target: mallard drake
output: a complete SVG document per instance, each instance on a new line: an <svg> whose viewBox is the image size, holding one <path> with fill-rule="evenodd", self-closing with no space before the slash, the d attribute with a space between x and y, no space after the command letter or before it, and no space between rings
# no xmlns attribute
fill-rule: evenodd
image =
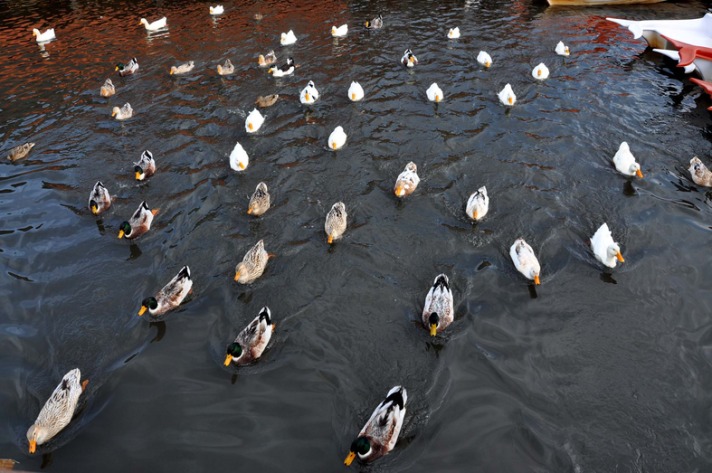
<svg viewBox="0 0 712 473"><path fill-rule="evenodd" d="M438 83L433 83L426 91L427 99L434 102L440 102L444 98L444 94L437 84Z"/></svg>
<svg viewBox="0 0 712 473"><path fill-rule="evenodd" d="M540 285L540 265L530 245L522 238L518 238L510 248L510 256L517 270L527 278L534 281L536 285Z"/></svg>
<svg viewBox="0 0 712 473"><path fill-rule="evenodd" d="M129 221L122 222L118 236L119 240L124 237L131 240L139 237L147 232L150 228L154 217L159 211L159 209L150 209L145 201L143 201L133 215Z"/></svg>
<svg viewBox="0 0 712 473"><path fill-rule="evenodd" d="M555 49L556 54L563 56L568 56L570 55L570 51L569 47L564 45L563 41L559 41L556 46Z"/></svg>
<svg viewBox="0 0 712 473"><path fill-rule="evenodd" d="M631 152L628 144L624 141L622 142L612 160L617 170L621 173L627 176L636 176L640 178L644 177L641 171L640 165L636 162L635 158Z"/></svg>
<svg viewBox="0 0 712 473"><path fill-rule="evenodd" d="M108 209L112 205L111 197L107 188L98 180L90 193L88 205L93 215L99 215Z"/></svg>
<svg viewBox="0 0 712 473"><path fill-rule="evenodd" d="M209 11L210 15L220 15L224 13L224 9L223 5L216 5L215 7L211 6L209 6Z"/></svg>
<svg viewBox="0 0 712 473"><path fill-rule="evenodd" d="M332 25L331 34L334 37L343 37L347 35L348 31L348 27L347 23L342 25L338 27Z"/></svg>
<svg viewBox="0 0 712 473"><path fill-rule="evenodd" d="M255 103L258 107L265 108L269 107L275 104L279 97L278 93L266 96L260 96L256 99Z"/></svg>
<svg viewBox="0 0 712 473"><path fill-rule="evenodd" d="M89 381L87 380L81 382L81 373L79 367L67 372L40 411L34 423L28 430L26 436L29 443L29 453L34 454L38 445L42 445L50 440L66 427L71 421L75 413L80 395L84 392Z"/></svg>
<svg viewBox="0 0 712 473"><path fill-rule="evenodd" d="M516 96L513 91L511 86L508 82L505 86L498 94L499 99L502 104L506 106L513 106L516 101Z"/></svg>
<svg viewBox="0 0 712 473"><path fill-rule="evenodd" d="M264 249L264 240L259 240L256 245L249 250L244 256L242 262L236 264L234 280L241 284L248 284L254 281L262 275L265 269L270 256Z"/></svg>
<svg viewBox="0 0 712 473"><path fill-rule="evenodd" d="M477 191L470 195L466 205L466 212L469 217L476 221L480 220L486 216L489 208L489 199L486 188L487 187L483 186L477 190Z"/></svg>
<svg viewBox="0 0 712 473"><path fill-rule="evenodd" d="M459 27L457 27L449 29L448 34L448 38L451 39L456 39L460 38L460 32Z"/></svg>
<svg viewBox="0 0 712 473"><path fill-rule="evenodd" d="M357 82L352 82L349 88L348 93L349 99L354 102L362 100L364 97L364 90L361 85Z"/></svg>
<svg viewBox="0 0 712 473"><path fill-rule="evenodd" d="M30 153L31 149L35 146L35 142L29 142L15 147L10 150L7 157L11 162L15 162L19 160L24 159Z"/></svg>
<svg viewBox="0 0 712 473"><path fill-rule="evenodd" d="M453 295L449 285L449 280L445 274L440 274L435 279L433 285L427 293L422 314L422 321L425 327L428 328L431 336L436 336L437 332L442 332L451 324L454 318Z"/></svg>
<svg viewBox="0 0 712 473"><path fill-rule="evenodd" d="M172 66L170 70L170 75L177 75L184 74L193 70L194 68L194 61L189 61L186 63L182 64L178 66Z"/></svg>
<svg viewBox="0 0 712 473"><path fill-rule="evenodd" d="M357 455L361 461L371 462L389 453L396 445L406 412L407 394L406 389L400 386L395 386L388 393L386 397L376 408L368 421L359 433L357 438L352 442L349 453L343 463L349 467Z"/></svg>
<svg viewBox="0 0 712 473"><path fill-rule="evenodd" d="M230 59L226 59L226 60L223 65L218 64L217 67L217 71L219 75L230 75L234 73L234 66L231 62Z"/></svg>
<svg viewBox="0 0 712 473"><path fill-rule="evenodd" d="M603 223L591 238L590 241L593 252L596 259L606 266L612 268L616 267L616 261L623 262L625 261L621 253L619 244L613 240L611 232L606 223Z"/></svg>
<svg viewBox="0 0 712 473"><path fill-rule="evenodd" d="M416 57L412 52L410 49L406 49L402 58L401 59L401 64L406 67L411 68L412 68L418 64L418 61Z"/></svg>
<svg viewBox="0 0 712 473"><path fill-rule="evenodd" d="M100 91L100 95L104 97L109 97L114 95L115 93L115 87L112 82L108 77L105 81L105 83L101 86Z"/></svg>
<svg viewBox="0 0 712 473"><path fill-rule="evenodd" d="M365 27L368 29L381 29L383 26L383 19L381 14L380 13L377 17L369 21L365 21Z"/></svg>
<svg viewBox="0 0 712 473"><path fill-rule="evenodd" d="M327 214L325 222L325 232L327 236L328 244L332 244L334 240L337 240L341 238L347 227L347 215L345 205L343 202L336 202Z"/></svg>
<svg viewBox="0 0 712 473"><path fill-rule="evenodd" d="M117 64L115 69L119 74L121 77L133 74L139 69L139 64L136 58L134 56L125 66L122 62Z"/></svg>
<svg viewBox="0 0 712 473"><path fill-rule="evenodd" d="M259 182L257 185L255 190L250 199L247 212L248 215L259 216L263 215L270 207L271 203L271 197L268 191L268 188L265 182Z"/></svg>
<svg viewBox="0 0 712 473"><path fill-rule="evenodd" d="M345 143L347 138L346 134L341 126L337 126L330 135L328 139L328 144L329 148L333 150L337 150L343 147Z"/></svg>
<svg viewBox="0 0 712 473"><path fill-rule="evenodd" d="M273 50L263 56L261 53L258 57L258 65L262 67L266 67L275 63L277 59L277 58Z"/></svg>
<svg viewBox="0 0 712 473"><path fill-rule="evenodd" d="M51 28L46 30L46 31L42 33L37 29L32 29L33 35L38 43L46 42L51 40L56 39L55 32L53 28Z"/></svg>
<svg viewBox="0 0 712 473"><path fill-rule="evenodd" d="M231 168L236 171L241 171L245 170L249 163L249 156L239 142L236 144L229 157L229 163Z"/></svg>
<svg viewBox="0 0 712 473"><path fill-rule="evenodd" d="M545 64L543 63L539 63L532 71L532 77L538 80L544 80L548 78L549 76L549 70Z"/></svg>
<svg viewBox="0 0 712 473"><path fill-rule="evenodd" d="M484 51L480 51L476 59L479 64L487 68L489 68L492 64L492 59L490 55L486 52Z"/></svg>
<svg viewBox="0 0 712 473"><path fill-rule="evenodd" d="M270 310L266 305L260 311L257 317L250 322L237 336L233 342L227 348L224 366L229 366L232 361L238 366L243 366L251 363L259 359L267 346L276 327L276 324L272 323Z"/></svg>
<svg viewBox="0 0 712 473"><path fill-rule="evenodd" d="M418 186L420 179L417 173L417 165L413 162L409 162L406 166L403 172L400 173L396 180L394 191L395 195L400 198L412 194Z"/></svg>
<svg viewBox="0 0 712 473"><path fill-rule="evenodd" d="M279 67L273 67L268 69L268 73L273 75L275 77L281 77L286 75L290 75L295 71L295 66L293 58L289 57L286 63Z"/></svg>
<svg viewBox="0 0 712 473"><path fill-rule="evenodd" d="M292 30L290 30L286 33L281 33L280 38L280 44L283 46L291 45L295 43L296 43L297 39L295 35Z"/></svg>
<svg viewBox="0 0 712 473"><path fill-rule="evenodd" d="M152 154L149 150L145 150L142 154L138 162L135 162L134 165L135 179L139 181L145 180L155 174L156 168L156 164Z"/></svg>
<svg viewBox="0 0 712 473"><path fill-rule="evenodd" d="M259 111L255 107L249 114L246 119L245 124L245 128L248 133L253 133L258 131L264 122L265 119Z"/></svg>
<svg viewBox="0 0 712 473"><path fill-rule="evenodd" d="M147 310L151 316L158 316L163 314L178 307L192 290L193 282L191 276L189 266L184 266L174 278L167 284L153 297L148 297L142 300L138 316L142 316Z"/></svg>
<svg viewBox="0 0 712 473"><path fill-rule="evenodd" d="M133 114L133 110L130 104L126 103L120 108L115 106L112 110L112 117L116 118L116 120L125 120L131 118Z"/></svg>
<svg viewBox="0 0 712 473"><path fill-rule="evenodd" d="M141 18L139 24L143 25L147 31L156 31L165 28L167 25L167 18L165 17L160 18L160 19L150 23L144 18Z"/></svg>
<svg viewBox="0 0 712 473"><path fill-rule="evenodd" d="M690 172L692 180L698 185L706 187L712 187L712 173L702 162L698 157L693 157L690 161L690 165L688 171Z"/></svg>
<svg viewBox="0 0 712 473"><path fill-rule="evenodd" d="M300 102L303 104L312 104L319 99L319 93L315 86L314 81L309 81L306 87L301 91L300 96Z"/></svg>

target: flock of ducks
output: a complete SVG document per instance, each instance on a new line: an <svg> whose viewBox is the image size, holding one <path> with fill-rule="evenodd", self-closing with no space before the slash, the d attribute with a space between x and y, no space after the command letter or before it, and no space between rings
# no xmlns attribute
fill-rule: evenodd
<svg viewBox="0 0 712 473"><path fill-rule="evenodd" d="M344 463L349 466L355 458L368 462L388 454L395 446L406 414L407 392L402 386L395 386L388 392L352 443ZM88 382L81 382L81 372L77 367L65 375L43 407L27 434L30 453L35 453L37 446L46 443L68 425L74 415L78 401ZM258 360L266 348L276 327L269 308L264 306L258 314L227 347L224 365L245 365ZM432 337L447 329L454 319L453 294L446 274L438 274L426 296L422 314L422 323ZM142 300L138 315L160 316L178 307L191 292L193 284L189 267L185 266L159 292ZM273 256L266 251L263 240L259 240L235 267L234 281L240 284L250 284L263 274L269 259ZM613 238L607 224L603 223L590 239L593 256L606 267L613 268L624 261L619 245ZM510 256L516 269L537 286L541 283L540 264L532 247L522 238L517 238L510 248ZM151 209L144 200L130 219L120 223L118 237L133 240L147 233L160 209ZM344 202L335 202L327 214L324 227L328 245L343 237L347 229L348 216ZM404 198L414 193L420 181L416 164L410 161L398 176L393 190L396 197ZM623 142L612 160L616 169L626 176L642 178L643 174L627 143ZM467 199L465 210L468 218L478 222L488 214L489 198L486 187L482 186ZM271 201L267 184L260 181L251 197L247 213L257 218L269 210ZM100 215L111 207L112 200L108 190L99 180L89 195L88 206L93 215ZM151 151L145 150L133 167L136 181L143 181L156 173L157 167ZM712 188L712 172L696 157L690 161L689 171L695 184ZM238 142L229 157L229 166L237 172L245 171L249 163L249 156ZM255 108L246 116L245 129L247 133L256 133L265 121L263 115ZM299 96L301 104L310 105L319 100L320 95L313 81L309 81ZM342 127L338 125L327 139L330 150L338 150L344 146L347 136ZM276 77L292 74L295 68L294 61L290 56L282 66L269 68L268 73ZM137 73L139 68L138 59L132 58L126 64L118 63L115 69L121 77ZM510 107L517 102L510 83L498 93L501 104ZM8 158L14 162L27 156L35 143L27 143L11 150ZM133 110L127 102L122 108L114 107L111 115L119 121L133 117ZM444 93L434 82L426 91L427 100L438 102L443 101ZM350 100L357 101L364 99L364 89L356 82L352 82L347 94ZM166 28L166 17L150 23L143 17L140 22L149 32ZM418 65L418 59L408 48L401 59L402 65L410 69ZM273 50L257 59L260 67L269 67L278 61ZM550 72L542 62L532 70L533 79L542 80L548 78ZM39 43L55 39L54 29L41 33L35 28L32 33ZM102 97L115 95L115 86L108 78L99 90ZM234 74L234 65L228 60L217 66L218 75ZM170 75L190 72L195 66L191 62L170 68ZM292 30L279 36L281 45L292 45L298 40ZM492 66L492 57L482 50L477 57L477 62L487 68ZM378 16L363 25L368 29L381 29L384 23L382 16ZM331 35L339 37L348 35L348 25L332 26ZM266 107L275 103L279 95L258 98L257 106ZM568 48L560 41L555 48L556 53L566 57L571 53ZM460 38L459 27L448 30L448 39ZM210 8L210 15L224 14L224 8L220 5Z"/></svg>

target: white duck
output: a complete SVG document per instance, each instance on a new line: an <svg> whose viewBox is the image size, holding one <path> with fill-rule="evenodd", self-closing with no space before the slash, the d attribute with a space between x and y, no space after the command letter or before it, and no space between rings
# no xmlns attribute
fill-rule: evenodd
<svg viewBox="0 0 712 473"><path fill-rule="evenodd" d="M444 94L437 84L438 83L433 83L426 91L427 99L434 102L440 102L444 98Z"/></svg>
<svg viewBox="0 0 712 473"><path fill-rule="evenodd" d="M346 134L341 126L337 126L330 135L328 139L328 144L329 148L333 150L337 150L343 147L345 143L347 138Z"/></svg>
<svg viewBox="0 0 712 473"><path fill-rule="evenodd" d="M264 122L265 119L259 111L255 107L249 114L246 119L245 124L245 128L248 133L253 133L258 131Z"/></svg>
<svg viewBox="0 0 712 473"><path fill-rule="evenodd" d="M518 238L510 248L510 256L517 270L528 279L533 280L536 285L540 285L540 265L531 246L522 238Z"/></svg>
<svg viewBox="0 0 712 473"><path fill-rule="evenodd" d="M356 101L361 101L364 97L364 90L361 85L357 82L352 82L348 90L348 95L350 100L355 102Z"/></svg>
<svg viewBox="0 0 712 473"><path fill-rule="evenodd" d="M516 101L516 96L513 91L511 86L508 82L505 86L498 94L499 99L502 104L506 106L513 106Z"/></svg>
<svg viewBox="0 0 712 473"><path fill-rule="evenodd" d="M300 96L300 102L303 104L312 104L319 99L319 93L315 86L314 81L309 81L306 87L301 91Z"/></svg>
<svg viewBox="0 0 712 473"><path fill-rule="evenodd" d="M624 259L621 253L619 244L614 241L610 230L606 223L603 223L591 238L590 241L593 252L596 259L609 268L614 268L616 265L616 260L622 263Z"/></svg>
<svg viewBox="0 0 712 473"><path fill-rule="evenodd" d="M167 24L167 18L165 17L160 18L160 19L150 23L144 18L141 17L140 24L144 26L147 31L156 31L165 28Z"/></svg>
<svg viewBox="0 0 712 473"><path fill-rule="evenodd" d="M484 51L480 51L477 57L477 62L487 68L489 68L492 64L492 59L490 55L486 52Z"/></svg>
<svg viewBox="0 0 712 473"><path fill-rule="evenodd" d="M635 158L631 152L628 144L624 140L621 144L618 150L612 160L617 170L621 173L628 176L636 176L640 178L644 177L641 171L640 165L636 162Z"/></svg>
<svg viewBox="0 0 712 473"><path fill-rule="evenodd" d="M456 39L460 38L460 32L459 27L457 27L449 29L448 34L448 38L451 39Z"/></svg>
<svg viewBox="0 0 712 473"><path fill-rule="evenodd" d="M209 7L209 11L210 15L220 15L224 13L224 9L223 5L216 5L215 7L211 6Z"/></svg>
<svg viewBox="0 0 712 473"><path fill-rule="evenodd" d="M424 327L429 328L430 336L436 336L437 332L442 332L454 321L453 295L449 285L449 280L445 274L440 274L435 279L433 285L427 294L422 314L422 320Z"/></svg>
<svg viewBox="0 0 712 473"><path fill-rule="evenodd" d="M348 27L347 23L342 25L338 27L334 26L332 26L331 33L333 37L343 37L347 35L348 31Z"/></svg>
<svg viewBox="0 0 712 473"><path fill-rule="evenodd" d="M46 31L42 33L37 29L32 29L33 35L38 43L45 42L56 39L55 32L53 28L51 28L46 30Z"/></svg>
<svg viewBox="0 0 712 473"><path fill-rule="evenodd" d="M542 80L542 81L548 78L549 76L549 70L547 67L544 63L539 63L532 71L532 77L538 80Z"/></svg>
<svg viewBox="0 0 712 473"><path fill-rule="evenodd" d="M418 186L420 179L417 173L417 165L413 162L409 162L397 178L394 188L395 195L400 198L412 194Z"/></svg>
<svg viewBox="0 0 712 473"><path fill-rule="evenodd" d="M133 110L130 104L126 103L123 107L119 108L120 107L113 107L112 112L112 116L117 120L125 120L131 118L133 114Z"/></svg>
<svg viewBox="0 0 712 473"><path fill-rule="evenodd" d="M699 158L693 157L690 161L690 165L688 169L691 175L692 180L698 185L706 187L712 187L712 173L702 162Z"/></svg>
<svg viewBox="0 0 712 473"><path fill-rule="evenodd" d="M297 39L295 35L292 30L290 30L286 33L281 33L280 40L280 44L283 46L291 45L295 43L296 43Z"/></svg>
<svg viewBox="0 0 712 473"><path fill-rule="evenodd" d="M466 214L472 219L476 221L480 220L486 216L489 208L489 199L486 188L487 187L483 186L477 190L477 191L470 195L466 205Z"/></svg>
<svg viewBox="0 0 712 473"><path fill-rule="evenodd" d="M229 163L231 168L236 171L241 171L245 170L249 163L249 159L248 155L244 149L239 142L237 142L229 157Z"/></svg>
<svg viewBox="0 0 712 473"><path fill-rule="evenodd" d="M563 41L559 41L556 46L555 49L556 54L563 56L568 56L570 55L570 51L569 47L564 45Z"/></svg>
<svg viewBox="0 0 712 473"><path fill-rule="evenodd" d="M194 61L189 61L189 62L182 64L178 66L172 66L170 70L170 75L178 75L187 73L193 70L194 68Z"/></svg>

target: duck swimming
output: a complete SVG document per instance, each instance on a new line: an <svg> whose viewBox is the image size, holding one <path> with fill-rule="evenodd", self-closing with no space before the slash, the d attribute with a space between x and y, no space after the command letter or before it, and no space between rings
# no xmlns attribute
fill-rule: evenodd
<svg viewBox="0 0 712 473"><path fill-rule="evenodd" d="M241 284L250 284L262 275L265 269L270 256L264 249L264 240L259 240L256 245L247 252L240 263L236 267L234 280Z"/></svg>
<svg viewBox="0 0 712 473"><path fill-rule="evenodd" d="M517 270L528 279L533 280L536 286L540 284L540 265L530 245L522 238L518 238L510 248L510 256Z"/></svg>
<svg viewBox="0 0 712 473"><path fill-rule="evenodd" d="M368 21L365 22L365 27L368 29L381 29L383 26L383 21L382 16L380 13L377 17L372 20Z"/></svg>
<svg viewBox="0 0 712 473"><path fill-rule="evenodd" d="M417 173L417 167L415 163L409 162L402 173L400 173L396 180L394 191L395 195L400 198L407 196L413 193L419 184L420 179Z"/></svg>
<svg viewBox="0 0 712 473"><path fill-rule="evenodd" d="M217 67L217 71L219 75L230 75L234 73L234 66L231 62L230 59L226 59L226 60L223 65L218 64Z"/></svg>
<svg viewBox="0 0 712 473"><path fill-rule="evenodd" d="M150 228L154 217L159 211L159 209L150 209L144 200L138 208L129 221L122 222L118 236L119 239L124 238L131 240L139 237L147 232Z"/></svg>
<svg viewBox="0 0 712 473"><path fill-rule="evenodd" d="M280 40L280 44L283 46L291 45L295 43L296 43L297 39L295 35L292 30L290 30L286 33L281 33Z"/></svg>
<svg viewBox="0 0 712 473"><path fill-rule="evenodd" d="M539 63L532 71L532 77L538 80L544 80L548 78L549 76L549 70L544 63Z"/></svg>
<svg viewBox="0 0 712 473"><path fill-rule="evenodd" d="M178 307L192 290L193 282L191 278L190 270L188 266L184 266L174 278L159 291L160 292L153 297L144 298L137 316L142 316L147 310L151 316L158 316L163 314Z"/></svg>
<svg viewBox="0 0 712 473"><path fill-rule="evenodd" d="M346 142L347 136L343 129L341 126L337 126L330 135L328 139L328 144L329 148L335 151L342 148Z"/></svg>
<svg viewBox="0 0 712 473"><path fill-rule="evenodd" d="M691 175L692 180L698 185L706 187L712 187L712 173L702 162L698 157L693 157L690 161L690 165L688 169Z"/></svg>
<svg viewBox="0 0 712 473"><path fill-rule="evenodd" d="M182 64L178 66L172 66L170 70L170 75L177 75L184 74L193 70L194 68L194 61L189 61L189 62Z"/></svg>
<svg viewBox="0 0 712 473"><path fill-rule="evenodd" d="M343 24L337 28L336 26L332 26L331 33L333 37L343 37L347 35L348 30L348 26L347 24Z"/></svg>
<svg viewBox="0 0 712 473"><path fill-rule="evenodd" d="M345 205L343 202L336 202L327 214L325 222L325 232L327 236L327 240L328 244L332 244L334 240L340 239L343 235L347 227L347 215Z"/></svg>
<svg viewBox="0 0 712 473"><path fill-rule="evenodd" d="M621 173L627 176L636 176L640 178L644 177L641 171L640 165L636 162L635 158L631 152L628 143L626 141L622 142L612 160L617 170Z"/></svg>
<svg viewBox="0 0 712 473"><path fill-rule="evenodd" d="M429 100L438 103L445 97L442 91L437 84L438 83L433 83L426 91L426 95Z"/></svg>
<svg viewBox="0 0 712 473"><path fill-rule="evenodd" d="M489 68L492 64L492 59L490 55L486 52L484 51L480 51L476 59L479 64L485 66L483 67Z"/></svg>
<svg viewBox="0 0 712 473"><path fill-rule="evenodd" d="M37 29L32 29L33 35L38 43L48 42L48 41L56 39L55 32L53 28L51 28L46 30L46 31L42 33Z"/></svg>
<svg viewBox="0 0 712 473"><path fill-rule="evenodd" d="M258 57L258 65L262 67L265 67L270 65L276 62L277 58L273 50L263 56L261 53Z"/></svg>
<svg viewBox="0 0 712 473"><path fill-rule="evenodd" d="M303 104L312 104L319 99L319 93L315 86L314 81L309 81L306 87L301 91L300 96L300 102Z"/></svg>
<svg viewBox="0 0 712 473"><path fill-rule="evenodd" d="M452 323L454 318L453 295L449 285L449 280L445 274L440 274L435 279L433 285L427 294L422 314L422 321L424 326L428 328L431 336L436 336L437 333L443 331Z"/></svg>
<svg viewBox="0 0 712 473"><path fill-rule="evenodd" d="M470 195L466 205L466 214L473 220L478 221L485 217L488 212L489 204L489 198L487 192L486 187L482 186L477 191Z"/></svg>
<svg viewBox="0 0 712 473"><path fill-rule="evenodd" d="M167 18L165 17L160 18L160 19L150 23L144 18L141 18L139 24L143 25L147 31L156 31L165 28L167 25Z"/></svg>
<svg viewBox="0 0 712 473"><path fill-rule="evenodd" d="M99 215L108 209L112 205L111 197L106 187L98 180L90 193L88 205L93 215Z"/></svg>
<svg viewBox="0 0 712 473"><path fill-rule="evenodd" d="M245 124L245 128L248 133L254 133L258 131L264 122L265 118L255 107L249 114L246 119Z"/></svg>
<svg viewBox="0 0 712 473"><path fill-rule="evenodd" d="M361 85L357 82L352 82L349 88L348 93L349 99L354 102L362 100L364 97L364 91Z"/></svg>
<svg viewBox="0 0 712 473"><path fill-rule="evenodd" d="M134 56L125 66L122 62L117 64L115 70L118 71L119 75L123 77L129 75L133 74L139 69L139 65L137 60Z"/></svg>
<svg viewBox="0 0 712 473"><path fill-rule="evenodd" d="M114 95L115 93L115 87L112 82L108 77L105 81L105 83L101 86L100 91L100 95L104 97L109 97Z"/></svg>
<svg viewBox="0 0 712 473"><path fill-rule="evenodd" d="M224 366L229 366L232 362L239 366L243 366L251 363L260 358L268 344L277 325L272 323L271 312L269 308L265 305L260 311L257 317L250 322L237 336L234 341L227 348Z"/></svg>
<svg viewBox="0 0 712 473"><path fill-rule="evenodd" d="M29 142L15 147L10 150L7 158L12 162L18 161L27 157L33 147L35 146L35 142Z"/></svg>
<svg viewBox="0 0 712 473"><path fill-rule="evenodd" d="M417 59L410 49L406 49L402 58L401 59L401 64L406 67L411 68L415 67L418 63Z"/></svg>
<svg viewBox="0 0 712 473"><path fill-rule="evenodd" d="M279 67L273 67L268 69L268 73L273 75L275 77L281 77L286 75L290 75L294 72L295 68L294 62L293 58L289 57L286 63Z"/></svg>
<svg viewBox="0 0 712 473"><path fill-rule="evenodd" d="M249 157L248 155L240 143L236 143L236 144L229 157L229 163L231 168L236 171L241 171L245 170L249 163Z"/></svg>
<svg viewBox="0 0 712 473"><path fill-rule="evenodd" d="M614 268L616 265L616 261L623 262L625 261L621 253L619 244L614 241L611 233L606 223L603 223L591 238L590 242L595 258L604 265L610 268Z"/></svg>
<svg viewBox="0 0 712 473"><path fill-rule="evenodd" d="M265 182L259 182L257 185L255 190L250 199L247 212L248 215L259 216L263 215L270 207L271 203L271 197L268 191L268 188Z"/></svg>
<svg viewBox="0 0 712 473"><path fill-rule="evenodd" d="M138 162L134 163L135 180L142 181L150 177L155 174L156 170L156 165L155 161L151 152L146 149L142 154Z"/></svg>
<svg viewBox="0 0 712 473"><path fill-rule="evenodd" d="M498 94L499 99L502 104L510 107L514 105L516 101L516 96L513 91L511 85L508 83Z"/></svg>
<svg viewBox="0 0 712 473"><path fill-rule="evenodd" d="M133 113L133 109L129 103L125 103L121 108L115 106L112 110L112 117L119 121L126 120L132 117Z"/></svg>

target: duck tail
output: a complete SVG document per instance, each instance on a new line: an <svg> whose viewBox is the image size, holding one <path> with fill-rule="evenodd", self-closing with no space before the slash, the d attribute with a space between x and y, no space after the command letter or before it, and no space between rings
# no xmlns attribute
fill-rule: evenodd
<svg viewBox="0 0 712 473"><path fill-rule="evenodd" d="M405 388L400 386L396 386L390 390L385 400L384 399L384 404L387 404L392 401L392 405L397 405L402 411L407 401L407 394Z"/></svg>
<svg viewBox="0 0 712 473"><path fill-rule="evenodd" d="M270 309L266 306L261 309L261 310L259 314L259 319L260 321L265 320L267 325L271 325L272 324L271 319L271 314Z"/></svg>
<svg viewBox="0 0 712 473"><path fill-rule="evenodd" d="M433 285L434 288L442 287L445 289L449 289L449 285L447 276L445 274L441 274L437 276L435 281Z"/></svg>
<svg viewBox="0 0 712 473"><path fill-rule="evenodd" d="M178 278L181 279L185 279L183 278L190 280L191 278L190 270L188 266L187 265L182 268L178 274Z"/></svg>

